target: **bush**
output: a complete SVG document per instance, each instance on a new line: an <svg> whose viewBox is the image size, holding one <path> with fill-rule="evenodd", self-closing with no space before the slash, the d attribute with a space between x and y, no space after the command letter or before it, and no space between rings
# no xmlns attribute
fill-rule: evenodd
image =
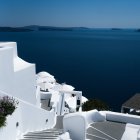
<svg viewBox="0 0 140 140"><path fill-rule="evenodd" d="M12 114L15 110L17 108L18 102L19 101L17 101L12 97L5 96L1 98L0 101L0 127L5 126L6 122L6 118L8 115L12 115Z"/></svg>
<svg viewBox="0 0 140 140"><path fill-rule="evenodd" d="M83 111L87 111L91 110L96 109L99 111L104 110L110 110L108 105L104 102L100 100L96 99L91 99L87 101L88 102L83 103L82 108Z"/></svg>
<svg viewBox="0 0 140 140"><path fill-rule="evenodd" d="M1 115L0 116L0 127L7 125L6 124L6 117Z"/></svg>
<svg viewBox="0 0 140 140"><path fill-rule="evenodd" d="M2 116L3 115L4 116L11 115L14 111L15 110L17 105L18 105L18 101L17 101L12 97L5 96L1 98L3 99L0 100L0 107L3 112Z"/></svg>

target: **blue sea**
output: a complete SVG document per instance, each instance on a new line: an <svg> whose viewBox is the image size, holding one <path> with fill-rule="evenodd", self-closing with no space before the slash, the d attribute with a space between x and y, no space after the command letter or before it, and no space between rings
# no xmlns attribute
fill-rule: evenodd
<svg viewBox="0 0 140 140"><path fill-rule="evenodd" d="M36 72L46 71L54 75L58 82L62 83L65 82L69 84L74 86L76 90L83 91L83 95L89 98L96 98L100 99L104 101L115 111L120 111L121 105L129 98L136 93L140 92L140 33L133 30L115 30L100 29L95 30L86 30L64 31L45 31L23 32L0 32L0 41L16 41L18 44L18 50L19 56L27 61L32 63L36 63Z"/></svg>

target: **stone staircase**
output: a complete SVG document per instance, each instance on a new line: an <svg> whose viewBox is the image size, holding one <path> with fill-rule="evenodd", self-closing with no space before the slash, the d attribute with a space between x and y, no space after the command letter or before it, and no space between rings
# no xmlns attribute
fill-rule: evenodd
<svg viewBox="0 0 140 140"><path fill-rule="evenodd" d="M60 135L63 134L63 129L52 128L54 129L49 129L41 131L28 132L28 133L24 135L22 139L19 140L58 140Z"/></svg>
<svg viewBox="0 0 140 140"><path fill-rule="evenodd" d="M60 135L64 134L63 133L63 117L65 116L57 116L56 125L55 124L54 128L40 131L29 132L24 135L22 139L19 140L58 140Z"/></svg>

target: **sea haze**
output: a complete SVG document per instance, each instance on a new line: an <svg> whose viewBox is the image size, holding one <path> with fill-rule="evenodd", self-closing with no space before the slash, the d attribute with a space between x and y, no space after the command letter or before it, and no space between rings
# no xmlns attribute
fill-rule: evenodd
<svg viewBox="0 0 140 140"><path fill-rule="evenodd" d="M0 32L0 41L16 41L18 44L18 50L19 56L29 62L36 63L37 68L36 71L46 71L54 75L58 82L65 82L74 86L78 90L83 90L83 95L89 98L97 98L102 100L108 103L111 108L116 111L120 111L121 104L137 92L140 92L140 33L133 30L115 30L96 29L92 30L85 30L59 31L55 30L51 31L43 31L21 32Z"/></svg>

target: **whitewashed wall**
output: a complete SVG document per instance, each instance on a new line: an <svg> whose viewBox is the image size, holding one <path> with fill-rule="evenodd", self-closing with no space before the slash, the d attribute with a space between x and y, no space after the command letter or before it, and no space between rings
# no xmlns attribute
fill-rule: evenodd
<svg viewBox="0 0 140 140"><path fill-rule="evenodd" d="M21 100L17 98L14 98L19 101L19 103L18 107L12 115L7 117L7 123L6 127L0 128L0 140L19 140L17 139L21 137L22 133L23 134L30 131L41 130L49 128L51 128L55 125L56 121L55 113L54 112L50 112L37 107L27 102ZM7 94L2 93L4 92L0 92L0 96L9 95ZM19 126L17 128L16 125L17 121L19 124ZM45 121L48 120L47 122Z"/></svg>
<svg viewBox="0 0 140 140"><path fill-rule="evenodd" d="M11 42L7 43L0 43L0 90L3 90L14 96L15 96L21 99L29 102L35 105L36 105L36 83L35 64L31 64L24 61L18 57L17 52L17 46L16 42Z"/></svg>
<svg viewBox="0 0 140 140"><path fill-rule="evenodd" d="M36 81L35 76L35 67L36 66L32 65L31 66L25 69L18 71L14 73L14 93L13 91L12 95L17 97L23 100L28 101L28 102L33 104L35 105L37 101L36 100L36 83L35 79Z"/></svg>
<svg viewBox="0 0 140 140"><path fill-rule="evenodd" d="M138 125L140 125L140 116L128 114L119 113L115 112L107 111L102 111L100 112L106 114L106 120L111 121L121 122L126 123L130 123Z"/></svg>
<svg viewBox="0 0 140 140"><path fill-rule="evenodd" d="M19 137L17 136L21 134L20 127L16 127L16 122L22 122L20 120L19 109L15 109L17 110L13 113L13 115L7 117L7 120L6 127L4 127L0 128L0 140L16 140L17 137Z"/></svg>
<svg viewBox="0 0 140 140"><path fill-rule="evenodd" d="M86 120L84 116L83 117L82 113L78 113L80 112L76 113L73 113L65 115L63 120L64 132L69 132L70 136L71 139L74 140L85 140L86 136L85 134L86 130Z"/></svg>
<svg viewBox="0 0 140 140"><path fill-rule="evenodd" d="M13 48L5 47L7 48L3 47L1 48L0 46L0 89L5 91L7 92L11 92L12 94L13 90L14 85L13 87L14 82L12 82L14 76L13 63Z"/></svg>
<svg viewBox="0 0 140 140"><path fill-rule="evenodd" d="M21 115L22 125L21 123L22 127L22 132L25 133L29 131L42 130L42 129L51 128L52 128L54 124L55 126L55 114L54 112L50 112L43 109L39 108L36 107L31 104L25 104L24 102L20 102Z"/></svg>

